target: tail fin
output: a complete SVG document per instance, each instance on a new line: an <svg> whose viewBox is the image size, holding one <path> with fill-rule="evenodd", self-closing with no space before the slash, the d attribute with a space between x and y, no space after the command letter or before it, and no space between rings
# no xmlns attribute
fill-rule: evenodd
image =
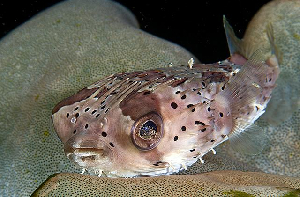
<svg viewBox="0 0 300 197"><path fill-rule="evenodd" d="M277 81L277 86L272 94L272 98L265 113L262 118L270 124L276 126L280 124L290 118L291 118L294 112L299 109L300 105L300 101L299 100L300 94L299 77L293 69L283 69L282 70L279 77ZM291 62L287 60L283 61L283 54L277 47L274 37L274 32L272 24L268 24L266 32L270 42L271 54L270 58L267 60L270 65L278 64L285 68L282 64L284 62ZM287 54L286 58L294 59L292 54ZM288 67L292 68L292 64ZM273 115L276 114L276 116Z"/></svg>

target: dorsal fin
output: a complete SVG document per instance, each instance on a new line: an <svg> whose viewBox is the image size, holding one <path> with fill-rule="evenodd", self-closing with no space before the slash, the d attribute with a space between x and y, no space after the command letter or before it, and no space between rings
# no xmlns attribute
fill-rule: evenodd
<svg viewBox="0 0 300 197"><path fill-rule="evenodd" d="M225 31L225 33L229 50L231 55L235 53L239 53L243 50L240 49L241 44L241 40L238 38L236 36L233 30L233 29L226 19L225 15L223 15L223 23Z"/></svg>
<svg viewBox="0 0 300 197"><path fill-rule="evenodd" d="M246 42L245 43L243 39L238 38L235 34L233 29L227 20L226 19L224 14L223 19L223 21L226 37L230 53L231 56L236 53L248 59L252 56L253 53L257 50L256 45L252 45L252 43Z"/></svg>

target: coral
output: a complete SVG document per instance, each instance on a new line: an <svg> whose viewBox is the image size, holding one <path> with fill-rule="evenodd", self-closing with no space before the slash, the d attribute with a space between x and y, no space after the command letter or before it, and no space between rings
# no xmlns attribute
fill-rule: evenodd
<svg viewBox="0 0 300 197"><path fill-rule="evenodd" d="M102 196L184 196L225 196L242 197L265 196L280 196L297 195L300 184L299 179L275 175L270 175L262 173L234 171L217 171L195 175L178 175L166 176L129 179L121 178L117 179L105 178L95 178L91 176L65 173L55 175L51 177L39 188L35 192L32 196L55 196L59 194L61 195L86 196L93 196L97 195Z"/></svg>

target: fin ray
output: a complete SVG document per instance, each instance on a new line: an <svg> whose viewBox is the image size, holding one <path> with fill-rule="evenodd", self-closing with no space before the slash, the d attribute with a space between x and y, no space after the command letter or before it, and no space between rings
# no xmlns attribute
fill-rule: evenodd
<svg viewBox="0 0 300 197"><path fill-rule="evenodd" d="M265 63L263 55L264 54L263 50L259 49L258 48L248 60L242 67L238 73L234 76L231 79L227 84L224 91L218 94L214 99L218 102L227 103L229 106L233 120L233 127L231 131L231 134L239 133L244 131L248 126L252 124L264 113L265 109L267 103L269 98L267 93L271 87L266 87L266 81L268 78L268 73L270 73L270 66Z"/></svg>
<svg viewBox="0 0 300 197"><path fill-rule="evenodd" d="M233 108L238 109L245 105L253 102L261 90L262 85L262 81L261 76L263 76L266 69L263 60L262 62L261 50L257 50L246 63L236 75L232 77L232 79L225 88L224 92L220 93L220 96L224 96L228 99L232 99Z"/></svg>

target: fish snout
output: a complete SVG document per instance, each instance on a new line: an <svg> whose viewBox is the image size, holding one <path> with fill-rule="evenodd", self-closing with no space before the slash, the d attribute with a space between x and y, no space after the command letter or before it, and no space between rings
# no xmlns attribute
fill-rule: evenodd
<svg viewBox="0 0 300 197"><path fill-rule="evenodd" d="M90 135L78 134L69 139L65 144L64 149L66 156L72 161L77 164L81 167L87 168L92 167L96 167L100 165L102 166L106 163L110 162L110 158L109 155L111 151L109 147L102 141L100 139L97 135Z"/></svg>

